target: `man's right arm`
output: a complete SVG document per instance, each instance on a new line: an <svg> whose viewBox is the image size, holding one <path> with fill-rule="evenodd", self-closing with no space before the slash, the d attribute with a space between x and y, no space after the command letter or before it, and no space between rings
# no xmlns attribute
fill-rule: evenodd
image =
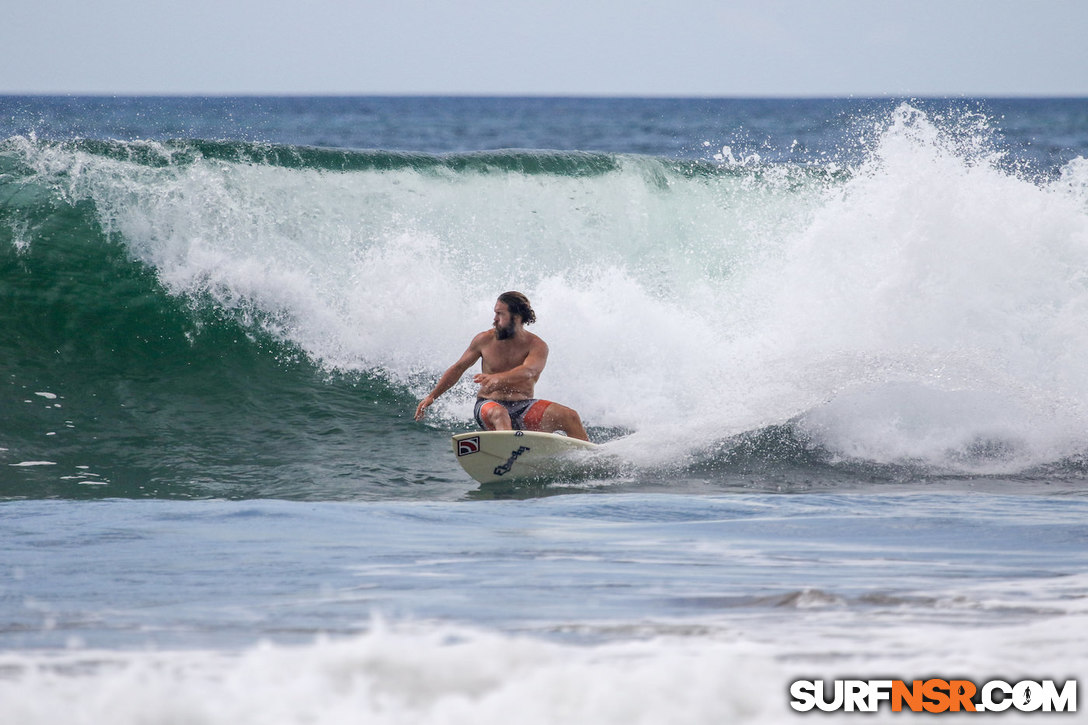
<svg viewBox="0 0 1088 725"><path fill-rule="evenodd" d="M460 359L444 372L431 392L421 400L416 409L415 420L421 420L424 416L426 408L430 407L436 399L457 383L465 372L481 358L480 344L482 336L488 333L482 333L475 338Z"/></svg>

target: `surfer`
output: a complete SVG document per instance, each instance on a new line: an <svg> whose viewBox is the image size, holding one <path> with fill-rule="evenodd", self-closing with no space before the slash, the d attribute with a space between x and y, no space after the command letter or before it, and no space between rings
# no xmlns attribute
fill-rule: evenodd
<svg viewBox="0 0 1088 725"><path fill-rule="evenodd" d="M475 410L475 419L481 427L488 430L528 430L550 432L561 431L573 438L589 440L578 413L571 408L546 400L534 398L535 385L547 361L548 345L540 338L523 327L536 321L536 316L524 294L512 291L501 294L495 304L493 327L476 335L461 358L442 374L431 393L418 402L415 420L421 420L434 400L450 389L477 360L482 360L482 372L474 376L473 381L480 385Z"/></svg>

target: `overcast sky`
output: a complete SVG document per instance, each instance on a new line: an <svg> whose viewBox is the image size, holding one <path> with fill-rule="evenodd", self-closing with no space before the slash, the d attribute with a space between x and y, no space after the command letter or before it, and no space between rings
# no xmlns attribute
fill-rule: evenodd
<svg viewBox="0 0 1088 725"><path fill-rule="evenodd" d="M1072 0L297 0L6 0L0 31L0 93L633 95L637 96L1088 95L1088 1Z"/></svg>

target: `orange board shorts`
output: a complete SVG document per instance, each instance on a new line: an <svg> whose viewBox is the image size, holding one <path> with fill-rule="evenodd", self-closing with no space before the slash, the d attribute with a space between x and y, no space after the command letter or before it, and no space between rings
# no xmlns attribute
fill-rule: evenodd
<svg viewBox="0 0 1088 725"><path fill-rule="evenodd" d="M477 398L474 413L477 423L484 429L491 429L484 420L483 413L491 406L502 405L509 413L512 424L513 430L540 430L541 422L545 411L553 402L541 399L534 399L511 401L500 401L483 398Z"/></svg>

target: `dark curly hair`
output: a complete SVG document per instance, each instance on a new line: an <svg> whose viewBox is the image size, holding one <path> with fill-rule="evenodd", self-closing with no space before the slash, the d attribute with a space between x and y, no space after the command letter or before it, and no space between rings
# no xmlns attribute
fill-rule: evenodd
<svg viewBox="0 0 1088 725"><path fill-rule="evenodd" d="M502 293L498 298L498 301L505 303L512 315L518 315L521 319L523 324L530 324L536 321L536 317L527 297L522 293L515 291L510 291Z"/></svg>

